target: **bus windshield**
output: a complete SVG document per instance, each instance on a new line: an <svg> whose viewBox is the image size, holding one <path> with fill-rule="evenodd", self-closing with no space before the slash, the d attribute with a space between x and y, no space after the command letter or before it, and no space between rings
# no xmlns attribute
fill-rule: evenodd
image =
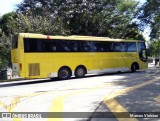
<svg viewBox="0 0 160 121"><path fill-rule="evenodd" d="M142 61L147 61L147 55L146 46L144 42L138 42L138 48L139 56Z"/></svg>

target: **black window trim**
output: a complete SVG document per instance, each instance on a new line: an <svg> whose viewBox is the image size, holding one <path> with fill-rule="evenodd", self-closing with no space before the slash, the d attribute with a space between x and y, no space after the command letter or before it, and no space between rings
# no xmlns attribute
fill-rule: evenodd
<svg viewBox="0 0 160 121"><path fill-rule="evenodd" d="M100 52L98 53L109 52L137 52L137 44L136 42L138 41L133 42L119 41L121 42L112 41L93 41L79 40L63 40L62 38L63 42L68 41L68 42L70 41L74 43L74 41L78 43L77 46L78 44L78 51L64 51L61 46L62 46L62 41L59 39L50 39L34 38L24 38L24 52L27 53L59 53L63 52L65 53L69 52L72 53L85 52L93 53L97 52L96 53ZM52 41L56 43L57 49L57 51L43 51L45 50L38 51L26 50L26 44L25 46L26 42L32 41L30 40L34 41L43 40L45 43L45 40L51 41L52 43ZM124 51L113 51L113 47L112 49L111 46L111 45L115 46L115 43L135 43L136 46L135 51L126 51L126 47ZM94 46L98 48L96 51L85 51L82 49L82 43L85 42L93 42L94 45L94 42L95 42L95 45ZM107 43L109 43L108 45L110 46L109 50L108 48ZM99 51L102 49L104 49L103 51ZM74 50L72 49L74 48L70 49L70 50ZM88 46L90 47L89 44ZM37 46L36 44L35 46ZM100 47L102 48L99 48Z"/></svg>

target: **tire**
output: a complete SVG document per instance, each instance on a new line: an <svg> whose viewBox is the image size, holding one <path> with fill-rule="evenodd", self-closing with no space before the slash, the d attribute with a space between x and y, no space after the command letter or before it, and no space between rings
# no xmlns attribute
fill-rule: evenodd
<svg viewBox="0 0 160 121"><path fill-rule="evenodd" d="M133 64L131 66L131 71L132 73L136 72L136 66L137 65Z"/></svg>
<svg viewBox="0 0 160 121"><path fill-rule="evenodd" d="M69 68L64 67L60 69L58 73L58 78L63 80L68 79L71 77L71 72Z"/></svg>
<svg viewBox="0 0 160 121"><path fill-rule="evenodd" d="M86 69L83 67L77 67L75 71L75 75L77 78L81 78L85 76L86 72Z"/></svg>

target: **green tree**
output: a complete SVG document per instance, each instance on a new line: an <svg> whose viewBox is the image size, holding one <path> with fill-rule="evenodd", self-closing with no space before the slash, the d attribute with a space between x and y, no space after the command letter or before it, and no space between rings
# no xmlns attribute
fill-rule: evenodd
<svg viewBox="0 0 160 121"><path fill-rule="evenodd" d="M152 56L158 58L160 51L160 47L159 49L160 44L160 40L152 40L149 45L148 50L150 54L150 56Z"/></svg>
<svg viewBox="0 0 160 121"><path fill-rule="evenodd" d="M141 35L138 30L137 26L135 26L132 22L133 18L135 15L137 9L136 8L138 4L138 3L133 0L124 0L126 1L118 0L105 0L101 1L97 0L86 0L88 1L80 0L48 0L23 0L23 2L22 3L18 5L18 13L25 14L29 12L27 11L31 11L33 16L37 17L42 16L42 18L46 18L50 20L54 20L54 24L58 20L54 18L60 18L61 23L63 23L64 30L69 31L67 34L90 35L97 36L106 36L114 38L132 38L137 39L137 34L141 36Z"/></svg>
<svg viewBox="0 0 160 121"><path fill-rule="evenodd" d="M54 18L51 16L47 14L44 16L36 15L35 17L34 13L31 12L33 11L26 11L28 12L21 14L23 13L17 13L16 16L17 16L15 20L14 19L14 23L16 26L17 27L13 28L14 32L17 33L23 32L34 33L51 34L51 35L60 34L65 35L70 32L68 31L70 30L68 30L64 28L64 24L61 19L60 17L56 17Z"/></svg>
<svg viewBox="0 0 160 121"><path fill-rule="evenodd" d="M1 17L0 18L0 26L2 33L6 33L4 34L8 36L14 33L13 29L15 26L14 21L16 17L14 12L10 12L10 13L5 14Z"/></svg>
<svg viewBox="0 0 160 121"><path fill-rule="evenodd" d="M9 36L7 36L3 33L1 37L0 38L0 69L6 69L8 65L9 66L11 62L11 52L10 54L11 46L11 36L7 37Z"/></svg>
<svg viewBox="0 0 160 121"><path fill-rule="evenodd" d="M11 47L11 37L13 33L14 23L14 18L15 14L12 12L10 13L8 13L4 15L1 17L0 18L0 70L2 70L7 68L7 66L11 66L11 51L10 53Z"/></svg>
<svg viewBox="0 0 160 121"><path fill-rule="evenodd" d="M151 30L151 31L150 35L151 39L159 39L160 37L160 11L159 13L160 9L160 1L158 0L147 0L145 4L140 8L139 12L138 17L141 21L140 25L144 31L145 27L146 29L146 25L150 26Z"/></svg>
<svg viewBox="0 0 160 121"><path fill-rule="evenodd" d="M149 47L149 52L150 50L151 56L152 56L156 57L160 59L160 1L158 0L147 0L145 4L140 8L139 12L138 17L141 21L140 26L142 30L145 30L146 26L150 26L151 31L149 36L150 36L151 39Z"/></svg>

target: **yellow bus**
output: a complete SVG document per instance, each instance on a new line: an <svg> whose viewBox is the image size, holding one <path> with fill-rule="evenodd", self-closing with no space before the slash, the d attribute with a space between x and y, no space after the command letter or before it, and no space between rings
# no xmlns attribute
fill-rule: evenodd
<svg viewBox="0 0 160 121"><path fill-rule="evenodd" d="M13 76L19 76L23 78L46 78L50 77L51 78L58 77L61 79L67 79L73 76L80 78L85 76L87 74L96 73L119 72L131 71L134 72L141 69L147 69L148 64L147 61L146 47L144 41L133 40L113 39L105 37L83 36L75 36L77 35L69 36L52 36L40 34L24 33L20 33L14 36L12 40L12 56Z"/></svg>

